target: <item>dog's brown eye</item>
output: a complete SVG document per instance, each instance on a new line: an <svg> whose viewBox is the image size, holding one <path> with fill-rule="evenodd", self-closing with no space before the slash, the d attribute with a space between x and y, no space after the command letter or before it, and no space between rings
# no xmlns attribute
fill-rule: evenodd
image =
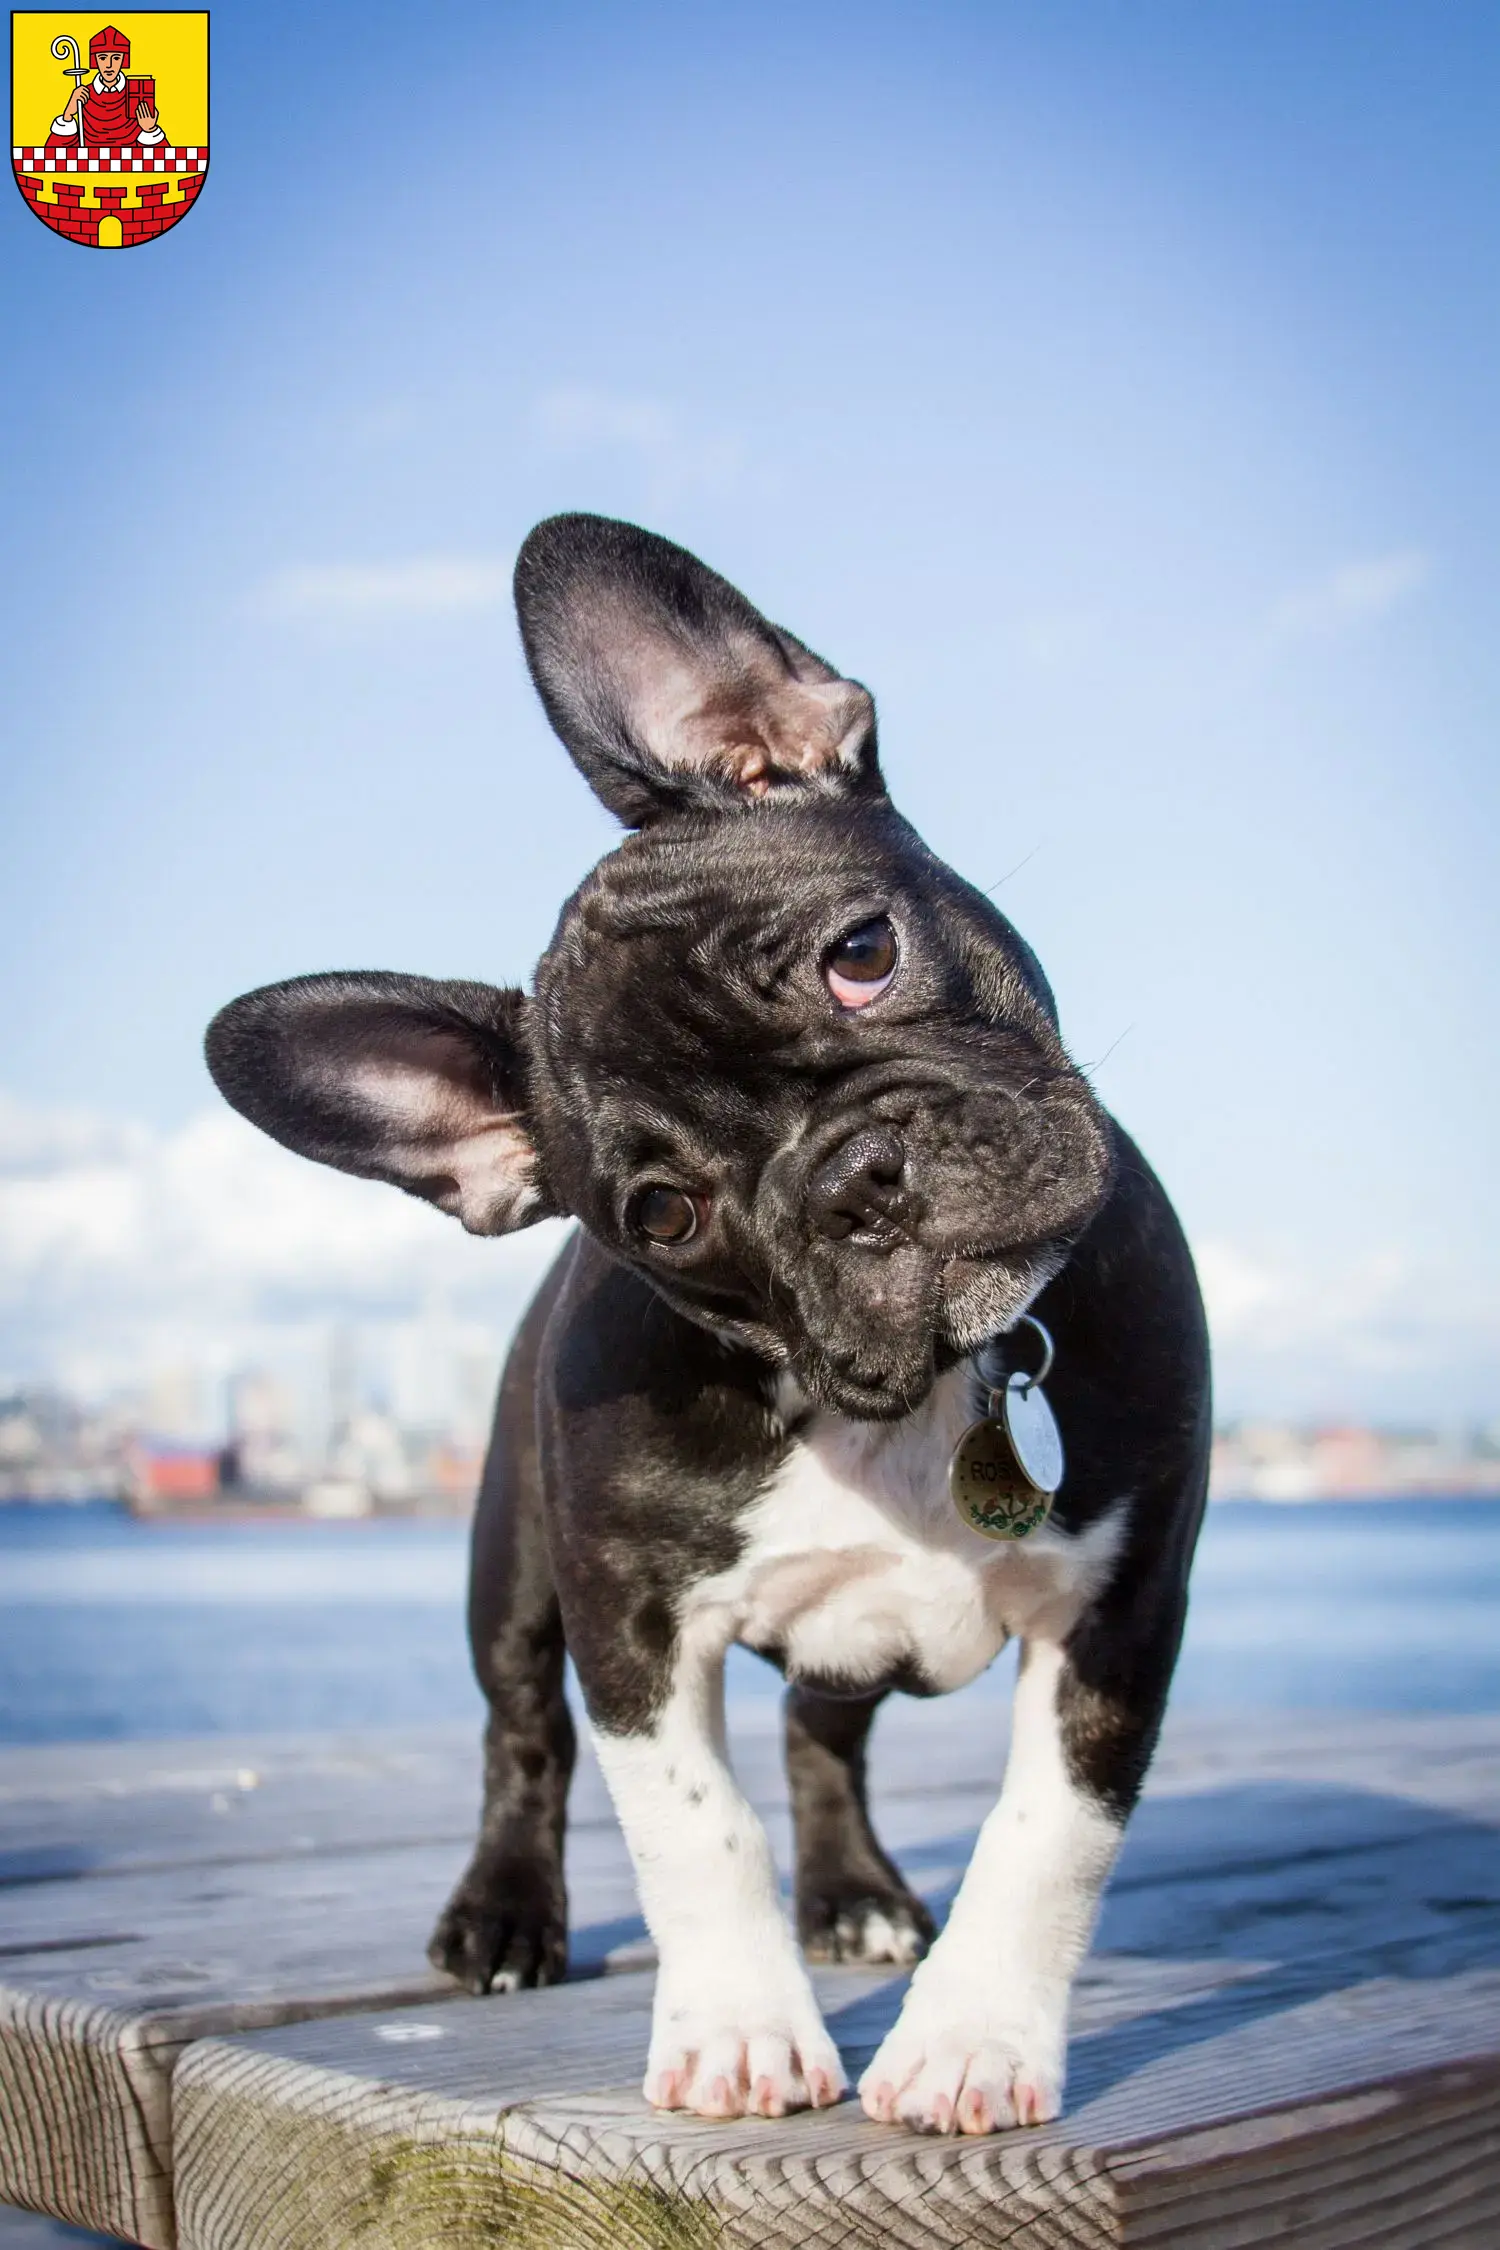
<svg viewBox="0 0 1500 2250"><path fill-rule="evenodd" d="M699 1218L697 1206L692 1198L682 1191L661 1184L644 1189L636 1199L631 1214L631 1222L635 1230L652 1242L667 1245L679 1245L690 1240L698 1230Z"/></svg>
<svg viewBox="0 0 1500 2250"><path fill-rule="evenodd" d="M838 941L825 958L824 973L830 992L847 1008L862 1008L886 989L894 977L899 957L897 938L890 921L882 916L863 924Z"/></svg>

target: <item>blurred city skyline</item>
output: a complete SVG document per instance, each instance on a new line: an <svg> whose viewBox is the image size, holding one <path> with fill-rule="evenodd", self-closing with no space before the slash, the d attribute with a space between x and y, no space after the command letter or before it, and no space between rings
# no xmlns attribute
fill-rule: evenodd
<svg viewBox="0 0 1500 2250"><path fill-rule="evenodd" d="M519 661L507 591L515 546L537 516L574 505L632 517L685 542L876 693L891 791L936 849L996 896L1044 959L1072 1049L1164 1175L1201 1257L1226 1413L1488 1420L1500 1406L1495 1000L1496 431L1495 96L1500 18L1462 0L1433 15L1377 0L971 6L692 10L685 6L298 10L235 0L214 9L213 164L200 207L159 244L111 256L51 237L13 195L1 235L6 426L0 871L0 1376L96 1389L293 1355L341 1320L388 1339L436 1319L496 1353L548 1245L474 1243L427 1209L285 1157L218 1106L199 1060L203 1023L235 991L301 970L360 964L523 981L567 892L614 836L547 730Z"/></svg>

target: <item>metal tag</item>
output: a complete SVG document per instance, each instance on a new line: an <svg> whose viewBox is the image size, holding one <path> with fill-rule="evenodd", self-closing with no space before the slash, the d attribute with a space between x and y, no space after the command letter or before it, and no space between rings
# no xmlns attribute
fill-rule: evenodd
<svg viewBox="0 0 1500 2250"><path fill-rule="evenodd" d="M1040 1338L1043 1350L1042 1364L1035 1374L1011 1373L1002 1389L989 1390L989 1415L964 1431L950 1459L949 1488L959 1515L969 1527L987 1538L1021 1540L1046 1522L1065 1470L1061 1435L1041 1387L1055 1360L1052 1338L1041 1322L1029 1313L1021 1321Z"/></svg>
<svg viewBox="0 0 1500 2250"><path fill-rule="evenodd" d="M1002 1417L1019 1468L1032 1485L1051 1497L1062 1483L1064 1464L1060 1432L1038 1380L1021 1374L1010 1375L1002 1398Z"/></svg>
<svg viewBox="0 0 1500 2250"><path fill-rule="evenodd" d="M950 1491L959 1515L970 1528L988 1538L1010 1541L1023 1539L1045 1522L1051 1510L1052 1494L1034 1484L1023 1471L1005 1424L987 1419L972 1424L956 1444L949 1468Z"/></svg>

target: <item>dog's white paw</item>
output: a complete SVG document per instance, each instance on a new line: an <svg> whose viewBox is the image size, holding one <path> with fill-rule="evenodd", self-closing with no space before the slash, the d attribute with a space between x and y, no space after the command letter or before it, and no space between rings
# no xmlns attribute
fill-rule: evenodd
<svg viewBox="0 0 1500 2250"><path fill-rule="evenodd" d="M909 2021L904 2012L861 2077L859 2092L866 2114L882 2123L901 2123L923 2132L978 2134L1049 2121L1060 2114L1064 2079L1064 2040L1044 2025L1007 2022L1003 2015L972 2017L958 2011L946 2022L936 2021L928 2010L918 2010Z"/></svg>
<svg viewBox="0 0 1500 2250"><path fill-rule="evenodd" d="M734 2012L694 2007L658 2007L643 2089L647 2101L659 2109L690 2111L705 2118L722 2119L744 2116L781 2117L796 2109L829 2107L840 2099L848 2086L837 2049L818 2018L789 2010L768 2013L763 2005Z"/></svg>

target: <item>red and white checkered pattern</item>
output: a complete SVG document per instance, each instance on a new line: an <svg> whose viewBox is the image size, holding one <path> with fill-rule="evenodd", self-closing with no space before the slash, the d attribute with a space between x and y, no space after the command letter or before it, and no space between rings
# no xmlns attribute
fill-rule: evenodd
<svg viewBox="0 0 1500 2250"><path fill-rule="evenodd" d="M66 155L60 146L13 146L13 166L22 172L65 173L183 173L207 171L209 157L206 147L175 148L160 143L143 149L138 143L118 148L81 146Z"/></svg>

